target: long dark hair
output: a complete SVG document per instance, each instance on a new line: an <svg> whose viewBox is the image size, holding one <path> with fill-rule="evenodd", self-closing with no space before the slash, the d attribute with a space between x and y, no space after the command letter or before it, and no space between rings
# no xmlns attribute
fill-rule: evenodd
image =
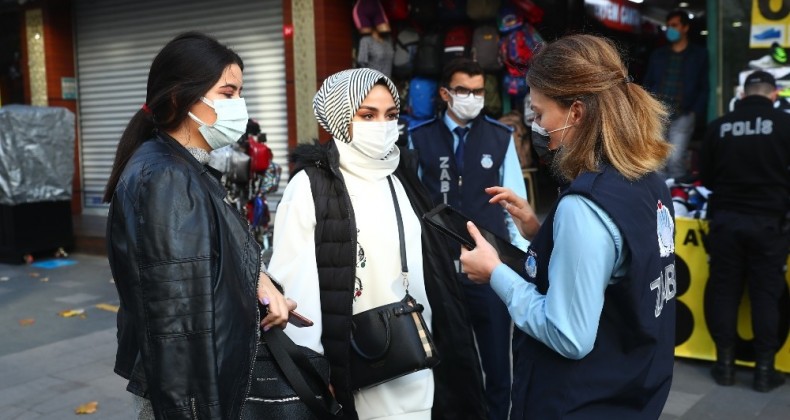
<svg viewBox="0 0 790 420"><path fill-rule="evenodd" d="M229 65L236 64L243 70L243 63L240 57L233 51L208 35L197 32L187 32L179 35L165 45L152 62L148 77L145 107L137 111L129 122L120 139L115 157L112 171L104 193L103 202L110 202L121 174L131 156L141 144L151 138L155 130L169 131L178 127L188 115L189 108L216 83Z"/></svg>

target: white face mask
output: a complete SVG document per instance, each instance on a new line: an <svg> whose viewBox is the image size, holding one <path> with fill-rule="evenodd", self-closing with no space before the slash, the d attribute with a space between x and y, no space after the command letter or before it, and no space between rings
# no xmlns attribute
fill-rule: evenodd
<svg viewBox="0 0 790 420"><path fill-rule="evenodd" d="M368 121L353 121L352 138L350 145L365 155L373 159L379 160L383 159L392 151L399 136L397 121L376 122Z"/></svg>
<svg viewBox="0 0 790 420"><path fill-rule="evenodd" d="M449 103L449 107L458 118L467 121L476 118L484 107L484 97L479 97L471 94L466 97L460 97L454 93L449 93L452 99L451 103Z"/></svg>
<svg viewBox="0 0 790 420"><path fill-rule="evenodd" d="M212 101L202 96L200 100L213 109L217 115L217 119L213 125L206 124L189 111L188 115L200 125L199 131L212 149L217 149L234 143L239 140L246 131L248 116L246 105L244 98L220 99Z"/></svg>

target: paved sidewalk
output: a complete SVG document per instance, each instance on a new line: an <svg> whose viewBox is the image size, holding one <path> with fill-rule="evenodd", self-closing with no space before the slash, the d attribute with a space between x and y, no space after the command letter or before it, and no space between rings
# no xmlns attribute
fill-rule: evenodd
<svg viewBox="0 0 790 420"><path fill-rule="evenodd" d="M0 420L33 419L75 419L88 420L107 419L132 420L130 395L125 391L125 381L112 372L115 350L115 313L94 306L100 304L118 305L118 301L106 258L77 254L69 257L78 264L65 267L45 269L28 266L0 265L0 384ZM676 359L672 392L660 420L699 420L703 419L742 420L754 419L785 420L790 419L790 386L786 385L770 393L762 394L751 390L751 369L739 368L737 385L730 387L717 387L708 376L709 362ZM93 401L98 401L98 409L93 415L74 415L75 407ZM85 309L85 317L62 318L57 312L71 309ZM34 320L33 324L21 325L20 320Z"/></svg>

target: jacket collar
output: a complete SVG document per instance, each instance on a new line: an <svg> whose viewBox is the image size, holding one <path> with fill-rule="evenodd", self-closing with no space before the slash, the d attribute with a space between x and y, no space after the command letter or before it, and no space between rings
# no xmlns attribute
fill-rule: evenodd
<svg viewBox="0 0 790 420"><path fill-rule="evenodd" d="M213 181L208 183L212 189L213 193L217 194L220 199L224 199L226 192L220 182L221 178L221 173L213 168L202 164L194 158L191 153L176 140L164 132L159 130L155 133L156 139L163 144L186 164L190 166L201 175L206 175Z"/></svg>
<svg viewBox="0 0 790 420"><path fill-rule="evenodd" d="M752 107L752 106L773 108L773 104L769 98L759 95L748 95L736 103L735 108L738 109L744 107Z"/></svg>

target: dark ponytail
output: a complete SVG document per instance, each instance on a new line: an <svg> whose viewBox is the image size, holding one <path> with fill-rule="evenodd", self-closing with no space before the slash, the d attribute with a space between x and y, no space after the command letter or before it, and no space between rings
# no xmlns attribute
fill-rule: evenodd
<svg viewBox="0 0 790 420"><path fill-rule="evenodd" d="M138 147L153 136L156 130L169 131L178 128L188 116L189 108L214 86L229 65L236 64L243 70L243 62L237 54L210 36L197 32L188 32L177 36L164 47L153 60L148 76L146 102L132 117L122 135L118 145L111 174L105 189L103 201L110 202L120 177L127 163Z"/></svg>

